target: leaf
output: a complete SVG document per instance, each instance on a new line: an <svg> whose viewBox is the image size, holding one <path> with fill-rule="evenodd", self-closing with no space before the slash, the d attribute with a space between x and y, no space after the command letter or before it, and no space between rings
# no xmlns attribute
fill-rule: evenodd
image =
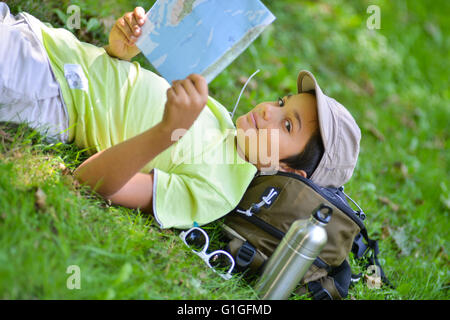
<svg viewBox="0 0 450 320"><path fill-rule="evenodd" d="M369 133L370 133L378 140L383 142L385 139L384 135L377 129L372 125L367 125L367 129Z"/></svg>
<svg viewBox="0 0 450 320"><path fill-rule="evenodd" d="M400 171L402 175L405 179L409 177L408 171L408 167L402 162L401 161L397 161L393 164L396 169L400 170Z"/></svg>
<svg viewBox="0 0 450 320"><path fill-rule="evenodd" d="M0 128L0 136L1 136L3 140L5 140L9 142L12 142L13 140L10 135L10 134L4 131Z"/></svg>
<svg viewBox="0 0 450 320"><path fill-rule="evenodd" d="M43 210L46 208L46 195L42 189L40 188L39 187L35 193L35 199L36 197L35 203L38 208L38 209Z"/></svg>
<svg viewBox="0 0 450 320"><path fill-rule="evenodd" d="M393 202L388 198L387 197L379 196L378 199L380 202L384 204L389 206L390 207L392 211L397 212L399 209L400 208L399 205Z"/></svg>
<svg viewBox="0 0 450 320"><path fill-rule="evenodd" d="M119 274L117 278L114 283L116 285L120 283L126 282L129 278L132 272L132 268L131 264L127 262L122 267L119 272Z"/></svg>
<svg viewBox="0 0 450 320"><path fill-rule="evenodd" d="M65 166L66 165L62 163L58 163L58 167L60 171L61 169L61 174L63 175L67 175L71 174L70 169Z"/></svg>
<svg viewBox="0 0 450 320"><path fill-rule="evenodd" d="M58 8L51 10L56 14L63 24L66 24L67 19L67 15L62 11L59 9Z"/></svg>
<svg viewBox="0 0 450 320"><path fill-rule="evenodd" d="M90 18L88 22L87 21L86 31L89 32L93 31L101 27L101 24L98 19L94 18Z"/></svg>
<svg viewBox="0 0 450 320"><path fill-rule="evenodd" d="M394 240L395 243L400 250L400 255L405 256L409 256L414 248L414 241L410 240L405 230L405 227L399 227L401 228L393 229L389 228L389 231L391 236Z"/></svg>
<svg viewBox="0 0 450 320"><path fill-rule="evenodd" d="M106 300L111 300L115 298L116 294L115 290L111 288L108 288L104 298Z"/></svg>
<svg viewBox="0 0 450 320"><path fill-rule="evenodd" d="M385 219L383 222L381 237L383 240L389 237L391 237L390 236L389 220Z"/></svg>
<svg viewBox="0 0 450 320"><path fill-rule="evenodd" d="M438 25L434 24L431 22L427 22L424 27L425 31L430 35L437 44L441 44L443 39L441 30L440 29Z"/></svg>
<svg viewBox="0 0 450 320"><path fill-rule="evenodd" d="M441 182L440 185L442 192L440 195L440 200L444 207L448 210L450 210L450 194L448 191L447 184L446 186L445 182Z"/></svg>
<svg viewBox="0 0 450 320"><path fill-rule="evenodd" d="M450 198L447 194L447 196L443 194L440 195L440 200L441 202L447 210L450 210Z"/></svg>

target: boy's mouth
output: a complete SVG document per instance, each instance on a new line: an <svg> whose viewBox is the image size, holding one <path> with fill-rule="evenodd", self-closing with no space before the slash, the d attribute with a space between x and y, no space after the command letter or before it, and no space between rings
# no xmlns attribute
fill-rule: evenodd
<svg viewBox="0 0 450 320"><path fill-rule="evenodd" d="M257 130L258 128L258 127L255 114L253 113L255 112L249 112L248 116L250 120L250 121L248 122L253 123L254 126Z"/></svg>

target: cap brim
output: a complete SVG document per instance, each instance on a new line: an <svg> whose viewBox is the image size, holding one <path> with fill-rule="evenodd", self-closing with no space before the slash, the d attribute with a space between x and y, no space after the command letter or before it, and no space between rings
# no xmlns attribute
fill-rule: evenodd
<svg viewBox="0 0 450 320"><path fill-rule="evenodd" d="M315 94L317 103L317 107L319 124L320 131L323 142L325 149L328 144L330 134L328 131L330 127L328 122L332 121L330 118L330 111L327 103L326 98L318 84L313 74L305 70L301 70L298 76L297 83L298 93L306 92L311 90L315 90Z"/></svg>

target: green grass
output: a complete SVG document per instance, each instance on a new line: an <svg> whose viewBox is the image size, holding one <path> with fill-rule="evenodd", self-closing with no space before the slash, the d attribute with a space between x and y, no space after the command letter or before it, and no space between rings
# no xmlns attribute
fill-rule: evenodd
<svg viewBox="0 0 450 320"><path fill-rule="evenodd" d="M354 115L362 130L361 153L354 176L345 189L364 209L368 216L366 223L372 236L379 239L383 269L396 288L369 289L362 281L350 289L348 299L449 299L450 272L448 267L450 192L449 166L450 160L448 122L450 118L449 66L450 28L447 16L450 4L446 1L338 1L280 1L264 1L278 19L231 65L210 84L210 94L231 109L246 77L259 68L261 72L255 77L241 100L237 115L243 114L259 102L295 91L297 71L307 68L314 73L324 91L345 105ZM178 230L159 230L153 218L135 210L112 206L74 183L70 173L87 156L74 146L45 144L32 130L1 127L7 134L0 137L0 299L257 299L250 283L239 278L226 282L206 268L200 259L188 251L178 238ZM81 40L103 45L108 37L101 25L139 4L148 9L154 1L87 1L70 1L82 5L82 29L74 32ZM62 26L61 13L65 12L69 1L39 1L8 1L13 13L21 9L57 26ZM366 29L367 6L377 3L381 9L381 30ZM81 270L81 290L67 290L67 268L77 264ZM206 227L215 247L219 247L220 223L216 222ZM136 58L144 66L151 69L143 56ZM359 272L360 266L351 258L352 269ZM87 28L90 19L97 19L100 24L92 23L88 33Z"/></svg>
<svg viewBox="0 0 450 320"><path fill-rule="evenodd" d="M151 216L135 211L112 206L76 183L70 174L71 169L85 158L76 148L61 144L47 145L32 131L24 127L13 130L3 127L5 133L15 132L15 136L7 134L1 147L0 176L0 280L1 299L205 299L209 298L218 299L247 298L253 296L253 289L243 285L236 279L225 283L221 281L181 244L177 232L159 229ZM68 290L66 283L69 276L66 271L70 265L79 265L81 275L81 290Z"/></svg>

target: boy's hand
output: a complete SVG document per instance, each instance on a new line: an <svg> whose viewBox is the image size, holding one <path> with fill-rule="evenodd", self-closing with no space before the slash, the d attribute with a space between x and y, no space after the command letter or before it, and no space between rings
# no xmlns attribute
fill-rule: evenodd
<svg viewBox="0 0 450 320"><path fill-rule="evenodd" d="M197 74L192 74L185 79L178 81L174 81L172 87L167 90L167 100L162 122L164 128L172 133L175 129L183 129L188 130L200 114L207 102L208 96L208 88L205 78Z"/></svg>
<svg viewBox="0 0 450 320"><path fill-rule="evenodd" d="M109 55L124 60L130 60L140 52L140 51L135 44L138 38L141 34L141 28L144 24L146 19L145 10L141 7L136 7L133 12L126 13L116 21L109 35L109 45L105 47L106 50Z"/></svg>

